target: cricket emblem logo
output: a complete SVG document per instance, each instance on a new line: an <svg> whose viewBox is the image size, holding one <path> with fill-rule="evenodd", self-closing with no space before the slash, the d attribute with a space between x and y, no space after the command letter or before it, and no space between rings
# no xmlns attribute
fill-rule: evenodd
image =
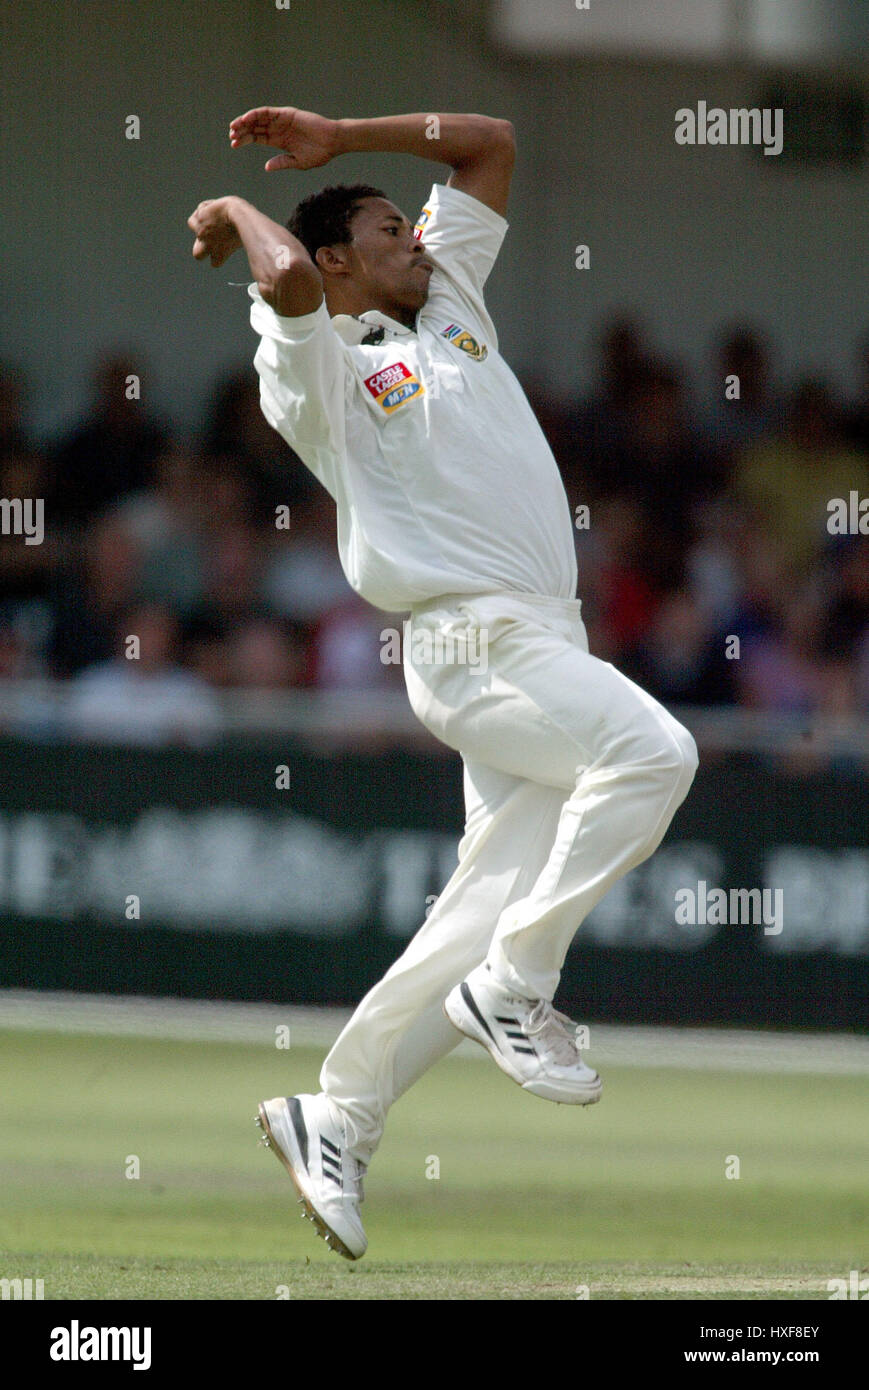
<svg viewBox="0 0 869 1390"><path fill-rule="evenodd" d="M381 369L364 380L364 384L377 403L389 414L413 397L425 394L424 387L417 377L413 375L405 364L400 361Z"/></svg>
<svg viewBox="0 0 869 1390"><path fill-rule="evenodd" d="M487 356L487 345L480 345L473 336L453 322L443 329L441 334L476 361L483 361Z"/></svg>
<svg viewBox="0 0 869 1390"><path fill-rule="evenodd" d="M426 206L422 210L414 228L414 236L416 240L420 240L425 226L430 219L432 213L432 209Z"/></svg>

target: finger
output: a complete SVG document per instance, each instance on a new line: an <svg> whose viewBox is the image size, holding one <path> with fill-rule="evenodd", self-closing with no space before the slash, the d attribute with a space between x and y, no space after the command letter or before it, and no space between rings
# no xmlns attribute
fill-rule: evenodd
<svg viewBox="0 0 869 1390"><path fill-rule="evenodd" d="M252 108L241 115L233 119L230 123L230 128L246 124L250 122L257 117L260 112L267 108Z"/></svg>
<svg viewBox="0 0 869 1390"><path fill-rule="evenodd" d="M271 172L283 169L295 167L295 157L290 154L280 154L269 159L266 163L264 167L266 171Z"/></svg>
<svg viewBox="0 0 869 1390"><path fill-rule="evenodd" d="M193 257L199 260L204 259L208 253L208 249L204 242L198 237L197 238L194 243L192 251Z"/></svg>
<svg viewBox="0 0 869 1390"><path fill-rule="evenodd" d="M278 108L264 107L252 109L230 123L230 131L250 131L257 127L267 128L273 121L277 113Z"/></svg>

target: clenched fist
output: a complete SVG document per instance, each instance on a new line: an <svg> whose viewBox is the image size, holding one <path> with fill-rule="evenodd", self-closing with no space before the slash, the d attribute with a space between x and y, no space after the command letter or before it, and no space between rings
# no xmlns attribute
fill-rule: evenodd
<svg viewBox="0 0 869 1390"><path fill-rule="evenodd" d="M242 244L232 216L232 205L234 200L231 196L201 201L188 220L188 225L195 235L192 255L197 259L210 258L212 266L216 268L222 265Z"/></svg>

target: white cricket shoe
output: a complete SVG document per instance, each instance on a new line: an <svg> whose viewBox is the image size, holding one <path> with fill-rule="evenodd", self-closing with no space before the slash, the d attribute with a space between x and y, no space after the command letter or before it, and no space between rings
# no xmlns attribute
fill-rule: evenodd
<svg viewBox="0 0 869 1390"><path fill-rule="evenodd" d="M602 1084L600 1077L582 1061L572 1021L554 1009L549 1001L529 999L515 994L495 981L485 962L473 971L447 995L443 1006L445 1014L457 1029L486 1048L500 1068L527 1092L555 1102L582 1105L593 1104L601 1098Z"/></svg>
<svg viewBox="0 0 869 1390"><path fill-rule="evenodd" d="M325 1095L302 1095L287 1098L281 1097L261 1102L256 1122L264 1131L262 1142L273 1151L287 1169L298 1193L303 1215L308 1217L329 1247L351 1261L359 1259L367 1250L367 1240L359 1213L359 1203L364 1200L363 1181L365 1166L346 1151L345 1133Z"/></svg>

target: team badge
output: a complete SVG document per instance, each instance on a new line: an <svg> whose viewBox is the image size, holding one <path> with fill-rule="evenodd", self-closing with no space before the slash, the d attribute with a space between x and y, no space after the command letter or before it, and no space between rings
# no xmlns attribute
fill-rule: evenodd
<svg viewBox="0 0 869 1390"><path fill-rule="evenodd" d="M442 335L463 351L469 354L474 360L483 361L487 356L487 347L479 344L469 333L453 323L442 330Z"/></svg>
<svg viewBox="0 0 869 1390"><path fill-rule="evenodd" d="M421 212L414 229L414 236L417 240L421 239L424 227L431 217L432 209L428 207L424 207Z"/></svg>
<svg viewBox="0 0 869 1390"><path fill-rule="evenodd" d="M425 393L422 383L410 371L404 363L399 361L380 370L364 380L365 385L377 403L389 414L411 398Z"/></svg>

